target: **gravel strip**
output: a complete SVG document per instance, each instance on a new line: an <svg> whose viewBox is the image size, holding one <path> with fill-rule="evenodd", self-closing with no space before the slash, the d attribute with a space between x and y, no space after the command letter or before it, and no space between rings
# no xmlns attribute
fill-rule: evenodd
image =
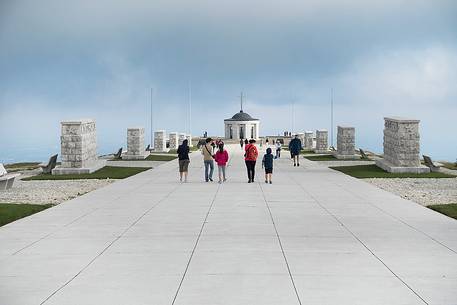
<svg viewBox="0 0 457 305"><path fill-rule="evenodd" d="M0 191L0 202L5 203L19 203L42 204L58 204L110 184L116 181L112 179L99 180L95 179L81 180L54 180L32 181L24 181L16 179L12 188L5 191Z"/></svg>
<svg viewBox="0 0 457 305"><path fill-rule="evenodd" d="M381 188L395 194L403 198L411 200L424 206L438 204L442 204L457 203L457 178L418 178L372 178L368 179L362 179Z"/></svg>

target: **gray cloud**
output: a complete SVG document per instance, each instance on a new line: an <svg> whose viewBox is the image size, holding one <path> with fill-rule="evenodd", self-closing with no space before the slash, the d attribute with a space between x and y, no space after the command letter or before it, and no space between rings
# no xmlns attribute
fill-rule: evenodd
<svg viewBox="0 0 457 305"><path fill-rule="evenodd" d="M2 134L6 128L0 128L0 137L12 144L18 138L39 137L44 133L28 134L30 125L41 126L50 132L54 130L49 124L44 124L40 109L52 107L56 122L71 116L92 116L97 118L104 141L114 143L124 136L124 130L127 124L148 124L149 87L156 87L156 127L183 130L186 125L187 85L192 80L194 103L193 133L208 130L213 133L222 133L221 120L238 110L237 96L242 89L248 93L247 109L263 120L262 129L264 133L275 133L291 128L291 102L296 104L296 129L329 128L328 104L330 87L335 88L336 116L340 122L356 124L360 131L360 144L380 149L379 133L382 128L382 116L393 114L414 116L424 120L424 136L444 123L451 125L452 111L456 111L457 54L457 4L452 1L316 1L130 1L9 1L0 2L0 126L16 122L24 126L9 135ZM424 137L424 147L438 154L435 139ZM447 109L446 114L438 115L436 109ZM19 113L32 109L36 115ZM443 141L456 154L457 148ZM450 128L448 136L456 132Z"/></svg>

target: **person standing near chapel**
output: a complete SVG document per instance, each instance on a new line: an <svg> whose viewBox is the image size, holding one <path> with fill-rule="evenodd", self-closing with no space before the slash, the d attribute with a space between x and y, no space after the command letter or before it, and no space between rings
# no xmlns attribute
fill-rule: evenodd
<svg viewBox="0 0 457 305"><path fill-rule="evenodd" d="M258 151L256 146L255 145L256 140L252 139L248 141L250 142L249 143L245 148L245 162L247 170L248 178L248 183L252 183L254 182L255 174L255 168L256 162L258 155Z"/></svg>
<svg viewBox="0 0 457 305"><path fill-rule="evenodd" d="M244 143L243 139L240 139L240 143L241 149L243 149Z"/></svg>
<svg viewBox="0 0 457 305"><path fill-rule="evenodd" d="M275 159L276 159L280 158L282 145L278 139L275 144L276 152Z"/></svg>
<svg viewBox="0 0 457 305"><path fill-rule="evenodd" d="M302 144L300 138L299 140L298 135L294 135L296 136L291 140L289 144L289 148L294 164L294 166L300 166L299 163L299 155L302 148Z"/></svg>
<svg viewBox="0 0 457 305"><path fill-rule="evenodd" d="M212 151L213 151L212 143L212 139L211 138L207 138L204 145L202 145L202 148L201 152L203 156L205 171L205 180L206 182L211 181L212 183L213 179L212 179L214 168L214 163L213 159L214 159Z"/></svg>
<svg viewBox="0 0 457 305"><path fill-rule="evenodd" d="M188 166L190 162L189 154L190 150L187 139L185 139L181 145L179 145L177 150L179 166L180 180L180 182L183 182L183 175L184 177L184 182L187 182L188 170Z"/></svg>

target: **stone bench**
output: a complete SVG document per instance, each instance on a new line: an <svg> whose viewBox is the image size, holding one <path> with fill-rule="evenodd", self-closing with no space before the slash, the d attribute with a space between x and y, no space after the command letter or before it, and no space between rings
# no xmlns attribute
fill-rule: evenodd
<svg viewBox="0 0 457 305"><path fill-rule="evenodd" d="M423 155L424 162L427 167L429 167L431 172L440 172L440 166L439 166L433 162L431 158L429 156Z"/></svg>
<svg viewBox="0 0 457 305"><path fill-rule="evenodd" d="M51 174L53 169L56 167L58 154L54 154L56 155L51 156L47 164L45 163L39 164L42 170L42 173L47 174Z"/></svg>
<svg viewBox="0 0 457 305"><path fill-rule="evenodd" d="M2 163L0 163L0 191L9 189L10 188L13 186L14 180L20 174L14 173L8 173L4 167Z"/></svg>

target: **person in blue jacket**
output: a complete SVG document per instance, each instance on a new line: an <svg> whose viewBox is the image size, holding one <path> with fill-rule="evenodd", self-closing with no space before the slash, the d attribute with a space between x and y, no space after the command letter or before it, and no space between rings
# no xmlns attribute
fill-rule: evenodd
<svg viewBox="0 0 457 305"><path fill-rule="evenodd" d="M293 139L290 141L289 145L289 149L291 154L291 158L292 158L294 162L294 166L299 166L299 155L302 148L302 144L300 138L299 140L298 135L295 135Z"/></svg>

